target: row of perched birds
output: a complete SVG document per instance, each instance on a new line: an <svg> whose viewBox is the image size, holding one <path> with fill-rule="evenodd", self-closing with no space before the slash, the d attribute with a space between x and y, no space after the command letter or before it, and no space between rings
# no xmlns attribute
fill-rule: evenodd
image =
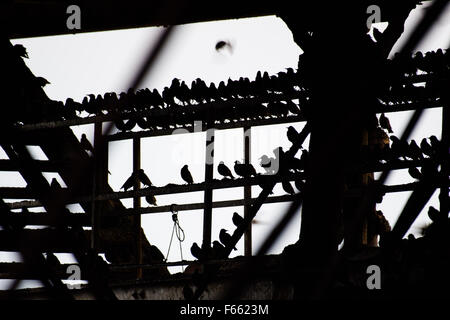
<svg viewBox="0 0 450 320"><path fill-rule="evenodd" d="M258 160L261 160L260 165L266 172L262 175L270 176L279 172L283 175L289 173L299 173L304 171L307 161L308 151L303 148L301 158L287 158L282 147L278 147L273 150L275 157L269 157L265 154ZM153 186L152 182L142 168L133 172L127 179L121 187L125 191L140 183L148 187ZM251 163L242 163L236 160L233 168L236 175L242 178L247 178L261 176L261 173L257 173L254 167ZM216 171L225 179L236 179L229 167L222 161L220 161ZM193 184L194 180L189 170L188 165L184 165L180 171L181 178L188 184ZM293 144L297 142L299 134L293 126L287 127L287 138ZM284 190L290 194L294 194L295 192L290 182L286 178L281 182ZM83 133L81 143L84 149L92 152L93 148ZM156 205L156 198L152 195L148 195L145 200L152 205ZM304 185L303 180L299 177L295 182L297 189L301 190ZM262 183L260 188L264 188L264 183Z"/></svg>
<svg viewBox="0 0 450 320"><path fill-rule="evenodd" d="M392 60L388 60L388 65L392 68L394 72L397 72L407 76L412 76L417 74L419 70L424 72L431 73L438 73L444 71L450 67L450 50L437 49L436 51L430 51L425 53L425 54L420 51L417 52L412 55L403 54L396 53Z"/></svg>
<svg viewBox="0 0 450 320"><path fill-rule="evenodd" d="M406 160L422 160L430 158L437 159L443 158L445 151L441 142L437 137L433 135L427 138L423 138L420 143L420 146L413 138L409 142L401 140L394 135L390 135L391 145L386 145L380 149L376 149L369 153L369 158L373 161L378 161L383 160L389 162L389 161Z"/></svg>
<svg viewBox="0 0 450 320"><path fill-rule="evenodd" d="M65 106L79 112L85 111L91 114L99 114L105 111L119 111L124 112L143 111L155 109L162 109L171 106L175 107L182 106L196 105L214 101L221 102L233 99L256 97L263 97L271 93L297 93L301 90L295 83L297 76L292 68L288 68L286 72L280 72L276 75L269 76L268 72L261 73L259 70L254 81L250 81L250 78L241 77L237 80L229 79L227 83L222 81L217 85L211 82L209 86L202 79L198 78L192 82L190 88L185 82L177 78L173 79L170 86L163 89L161 93L155 89L151 90L147 88L138 90L135 92L131 89L126 92L120 93L118 97L114 92L105 93L104 96L91 94L84 97L82 102L76 102L69 97L66 101Z"/></svg>
<svg viewBox="0 0 450 320"><path fill-rule="evenodd" d="M193 257L194 257L200 261L208 259L217 259L226 258L225 253L226 248L237 250L237 249L233 244L232 237L226 229L221 229L219 233L219 241L215 240L212 243L212 248L201 248L197 243L193 243L190 250ZM244 222L244 218L234 211L232 218L232 222L236 227L235 232L242 226Z"/></svg>

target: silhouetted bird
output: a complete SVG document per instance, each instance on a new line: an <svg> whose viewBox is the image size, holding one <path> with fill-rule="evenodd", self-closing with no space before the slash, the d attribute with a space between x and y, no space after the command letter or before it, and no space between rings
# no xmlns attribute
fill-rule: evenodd
<svg viewBox="0 0 450 320"><path fill-rule="evenodd" d="M433 135L429 137L430 142L432 147L435 148L439 148L440 144L440 142L435 135Z"/></svg>
<svg viewBox="0 0 450 320"><path fill-rule="evenodd" d="M294 127L293 126L289 126L287 132L287 137L289 141L293 144L297 141L298 141L298 133Z"/></svg>
<svg viewBox="0 0 450 320"><path fill-rule="evenodd" d="M215 240L212 244L212 258L222 258L224 253L225 248L219 241Z"/></svg>
<svg viewBox="0 0 450 320"><path fill-rule="evenodd" d="M51 83L44 78L42 77L36 77L35 80L38 85L43 88L44 87L48 84L49 84Z"/></svg>
<svg viewBox="0 0 450 320"><path fill-rule="evenodd" d="M250 164L242 164L238 161L235 161L234 170L237 175L244 177L256 176L256 171L252 165Z"/></svg>
<svg viewBox="0 0 450 320"><path fill-rule="evenodd" d="M221 40L217 42L215 46L215 50L219 51L227 47L231 50L232 46L231 45L228 41Z"/></svg>
<svg viewBox="0 0 450 320"><path fill-rule="evenodd" d="M428 143L427 138L423 138L420 144L421 149L424 154L430 157L433 155L433 150L432 146Z"/></svg>
<svg viewBox="0 0 450 320"><path fill-rule="evenodd" d="M441 212L432 206L430 206L428 210L428 215L430 219L434 222L438 221L441 217Z"/></svg>
<svg viewBox="0 0 450 320"><path fill-rule="evenodd" d="M91 144L88 140L86 136L87 135L83 133L81 137L80 143L81 143L82 148L87 151L94 152L94 150Z"/></svg>
<svg viewBox="0 0 450 320"><path fill-rule="evenodd" d="M139 169L137 173L137 176L138 178L143 184L147 186L151 186L152 184L152 183L149 178L145 173L143 169Z"/></svg>
<svg viewBox="0 0 450 320"><path fill-rule="evenodd" d="M232 239L231 235L227 233L227 230L223 229L221 229L219 235L219 239L222 244L226 247L227 247L231 246L232 240ZM237 250L235 247L232 249Z"/></svg>
<svg viewBox="0 0 450 320"><path fill-rule="evenodd" d="M276 159L271 157L271 158L265 155L262 156L258 159L261 160L260 164L262 168L266 171L266 174L275 174L277 168L274 167L276 163Z"/></svg>
<svg viewBox="0 0 450 320"><path fill-rule="evenodd" d="M193 179L191 174L188 168L188 165L184 165L181 170L181 175L182 179L188 183L188 184L192 184L193 183Z"/></svg>
<svg viewBox="0 0 450 320"><path fill-rule="evenodd" d="M151 194L150 194L146 196L145 197L146 201L151 205L152 205L156 206L157 204L157 202L155 196Z"/></svg>
<svg viewBox="0 0 450 320"><path fill-rule="evenodd" d="M198 245L198 244L194 242L191 247L190 249L192 256L199 260L203 260L205 257L203 251Z"/></svg>
<svg viewBox="0 0 450 320"><path fill-rule="evenodd" d="M423 174L415 167L411 167L408 169L408 173L411 174L409 175L415 179L420 180L423 178Z"/></svg>
<svg viewBox="0 0 450 320"><path fill-rule="evenodd" d="M284 191L290 194L295 194L295 192L290 182L291 181L285 180L283 181L282 182L282 186Z"/></svg>
<svg viewBox="0 0 450 320"><path fill-rule="evenodd" d="M13 46L14 53L18 56L23 58L27 58L28 59L29 57L27 53L27 51L25 47L21 44L17 44Z"/></svg>
<svg viewBox="0 0 450 320"><path fill-rule="evenodd" d="M305 182L300 179L296 179L298 180L294 180L296 181L294 182L296 187L299 191L303 191L305 186Z"/></svg>
<svg viewBox="0 0 450 320"><path fill-rule="evenodd" d="M410 142L409 147L409 157L412 159L419 159L417 160L423 159L423 156L422 151L413 138Z"/></svg>
<svg viewBox="0 0 450 320"><path fill-rule="evenodd" d="M125 182L120 189L124 189L124 191L127 191L128 189L133 187L134 185L138 180L137 173L135 172L133 172L130 176Z"/></svg>
<svg viewBox="0 0 450 320"><path fill-rule="evenodd" d="M408 145L406 141L401 140L395 136L393 135L389 137L392 142L391 149L392 154L394 158L402 157L405 158L408 152Z"/></svg>
<svg viewBox="0 0 450 320"><path fill-rule="evenodd" d="M389 119L382 113L380 117L379 123L380 123L381 128L386 129L389 133L393 133L393 131L391 127Z"/></svg>
<svg viewBox="0 0 450 320"><path fill-rule="evenodd" d="M235 226L238 227L244 222L244 218L240 216L237 212L234 212L232 217L232 221Z"/></svg>
<svg viewBox="0 0 450 320"><path fill-rule="evenodd" d="M231 172L229 168L225 165L223 161L220 161L219 165L218 166L218 170L219 174L220 174L225 177L231 177L229 178L234 179L234 177Z"/></svg>

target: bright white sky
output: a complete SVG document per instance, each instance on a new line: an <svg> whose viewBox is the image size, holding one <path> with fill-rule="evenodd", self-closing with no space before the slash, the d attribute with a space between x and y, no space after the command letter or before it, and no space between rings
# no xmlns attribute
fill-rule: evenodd
<svg viewBox="0 0 450 320"><path fill-rule="evenodd" d="M183 80L189 85L195 78L202 78L207 84L242 77L253 79L259 70L274 74L290 67L296 68L299 55L302 51L294 42L290 31L282 20L274 16L256 18L232 20L182 25L178 28L142 86L161 90L170 84L174 77ZM35 75L45 77L51 84L44 88L50 99L65 101L68 96L80 102L85 95L126 91L130 82L160 31L159 27L13 40L13 44L20 43L26 47L30 58L25 61ZM188 164L195 182L204 181L204 153L205 133L170 136L142 139L142 166L156 187L170 183L184 183L179 174L182 165ZM252 128L252 162L259 173L263 172L259 166L258 158L264 154L271 156L274 148L281 146L286 150L290 145L285 134L288 124ZM243 129L216 131L215 150L215 178L219 178L216 168L219 161L223 161L232 169L234 160L243 160ZM109 166L109 184L117 192L132 170L131 141L110 143ZM170 213L142 215L142 225L149 241L158 247L166 256L173 225ZM264 237L275 225L289 204L268 204L263 206L256 218L258 222L253 225L253 251L256 252ZM186 233L186 239L183 243L183 259L192 259L189 248L193 242L202 243L202 211L180 211L179 220ZM422 52L447 47L450 30L450 11L449 9L430 34L418 47ZM441 108L426 110L411 137L418 141L433 134L441 138ZM404 192L386 195L382 204L378 205L393 227L410 193ZM216 241L220 229L235 230L230 218L234 210L243 215L243 208L219 208L213 211L212 238ZM296 242L300 229L300 212L272 248L271 253L280 253L286 245ZM197 192L177 195L157 196L158 205L203 202L203 193ZM400 136L411 112L388 113L395 135ZM243 196L243 188L214 191L214 200L237 199ZM1 174L0 186L25 186L24 180L17 174ZM386 184L404 183L413 181L405 170L393 171ZM419 228L430 222L426 214L427 206L411 229L411 233L419 235ZM79 139L84 131L92 142L93 124L72 128ZM215 51L215 43L220 40L229 40L233 46L233 51ZM179 245L173 242L168 261L177 261L181 259ZM416 10L406 22L407 31L422 13L422 10ZM10 253L1 255L5 261L21 261L19 256ZM74 261L71 255L57 255L62 262L69 263ZM237 246L238 250L232 253L231 257L243 254L243 239ZM280 184L274 189L275 195L284 194ZM36 158L45 158L39 150L32 150ZM429 203L437 207L437 192ZM261 188L253 186L253 197L257 196ZM131 198L123 201L126 206L132 206ZM304 124L293 124L299 131ZM82 208L75 206L72 211L80 212ZM178 272L182 269L177 266L171 272ZM56 175L46 174L49 181ZM31 286L36 285L28 281L23 285ZM142 205L147 206L146 201L142 198Z"/></svg>

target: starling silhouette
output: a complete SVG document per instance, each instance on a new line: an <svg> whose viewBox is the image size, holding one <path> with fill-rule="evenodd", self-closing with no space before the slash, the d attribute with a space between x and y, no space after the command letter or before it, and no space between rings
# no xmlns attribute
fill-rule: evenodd
<svg viewBox="0 0 450 320"><path fill-rule="evenodd" d="M44 87L48 84L50 84L50 82L44 78L42 77L36 77L35 80L38 85L43 88Z"/></svg>
<svg viewBox="0 0 450 320"><path fill-rule="evenodd" d="M266 174L272 174L276 173L276 168L272 168L272 165L275 165L276 161L277 160L271 157L270 158L266 155L264 155L260 157L259 160L261 160L260 165L266 172Z"/></svg>
<svg viewBox="0 0 450 320"><path fill-rule="evenodd" d="M394 158L402 157L405 158L408 153L408 146L407 142L404 141L393 135L389 137L391 138L392 143L391 148L392 154Z"/></svg>
<svg viewBox="0 0 450 320"><path fill-rule="evenodd" d="M198 244L194 242L191 247L190 249L192 256L199 260L203 260L204 258L203 250L198 246Z"/></svg>
<svg viewBox="0 0 450 320"><path fill-rule="evenodd" d="M16 55L23 58L27 58L28 59L29 57L27 53L27 51L25 47L21 44L17 44L13 46L13 49Z"/></svg>
<svg viewBox="0 0 450 320"><path fill-rule="evenodd" d="M430 157L433 155L433 150L432 146L428 143L427 138L423 138L420 144L420 147L423 153L424 154Z"/></svg>
<svg viewBox="0 0 450 320"><path fill-rule="evenodd" d="M225 248L219 241L215 240L212 244L212 258L222 258L225 250Z"/></svg>
<svg viewBox="0 0 450 320"><path fill-rule="evenodd" d="M133 187L135 183L138 179L136 172L133 172L130 176L125 182L120 189L124 189L124 191L127 191L128 189Z"/></svg>
<svg viewBox="0 0 450 320"><path fill-rule="evenodd" d="M298 133L294 127L293 126L289 126L287 132L287 137L289 141L293 144L297 141L298 141Z"/></svg>
<svg viewBox="0 0 450 320"><path fill-rule="evenodd" d="M284 191L290 194L295 194L295 192L290 182L291 181L285 180L283 181L282 182L282 186Z"/></svg>
<svg viewBox="0 0 450 320"><path fill-rule="evenodd" d="M149 178L145 173L143 169L139 169L137 173L137 176L138 178L143 184L147 186L151 186L152 184L152 183Z"/></svg>
<svg viewBox="0 0 450 320"><path fill-rule="evenodd" d="M305 182L300 179L296 179L298 180L294 180L296 181L294 182L296 187L299 191L303 191L305 186Z"/></svg>
<svg viewBox="0 0 450 320"><path fill-rule="evenodd" d="M222 244L226 247L227 247L231 246L232 240L232 238L230 234L226 232L228 231L224 229L221 229L219 235L219 239ZM235 246L233 249L233 250L237 250Z"/></svg>
<svg viewBox="0 0 450 320"><path fill-rule="evenodd" d="M94 151L94 150L91 144L88 140L86 136L87 135L83 133L80 141L81 145L84 150L89 151L93 153Z"/></svg>
<svg viewBox="0 0 450 320"><path fill-rule="evenodd" d="M193 183L193 179L191 174L188 168L188 165L184 165L181 170L181 175L182 179L188 183L188 184L192 184Z"/></svg>
<svg viewBox="0 0 450 320"><path fill-rule="evenodd" d="M252 165L250 164L242 164L238 161L235 161L234 170L237 175L244 177L256 176L256 171Z"/></svg>
<svg viewBox="0 0 450 320"><path fill-rule="evenodd" d="M230 51L231 52L232 50L232 46L230 42L222 40L221 40L216 43L215 48L216 51L220 51L226 48L228 48Z"/></svg>
<svg viewBox="0 0 450 320"><path fill-rule="evenodd" d="M156 206L157 204L157 202L155 196L151 194L150 194L146 196L145 197L145 198L148 203L148 204Z"/></svg>
<svg viewBox="0 0 450 320"><path fill-rule="evenodd" d="M420 160L424 158L423 157L422 151L413 138L410 142L409 147L409 157L412 159L416 159Z"/></svg>
<svg viewBox="0 0 450 320"><path fill-rule="evenodd" d="M432 147L435 148L439 148L440 144L440 142L435 135L433 135L429 137L430 142Z"/></svg>
<svg viewBox="0 0 450 320"><path fill-rule="evenodd" d="M430 219L434 222L438 221L441 215L440 211L435 208L432 206L430 206L428 210L428 215Z"/></svg>
<svg viewBox="0 0 450 320"><path fill-rule="evenodd" d="M235 226L238 227L244 222L244 218L240 216L237 212L234 212L232 217L232 221Z"/></svg>
<svg viewBox="0 0 450 320"><path fill-rule="evenodd" d="M409 175L415 179L420 180L423 178L423 174L415 167L411 167L408 169L408 173L411 174Z"/></svg>
<svg viewBox="0 0 450 320"><path fill-rule="evenodd" d="M219 174L220 174L225 177L231 177L229 178L234 179L234 177L231 172L229 168L225 165L223 161L220 161L219 165L218 166L218 170Z"/></svg>
<svg viewBox="0 0 450 320"><path fill-rule="evenodd" d="M380 123L381 128L386 129L389 133L393 133L393 131L391 127L389 119L382 113L380 117L379 123Z"/></svg>

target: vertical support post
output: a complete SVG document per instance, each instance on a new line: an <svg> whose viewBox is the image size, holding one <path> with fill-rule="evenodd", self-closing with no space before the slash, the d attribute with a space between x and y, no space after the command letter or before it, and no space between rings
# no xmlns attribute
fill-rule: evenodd
<svg viewBox="0 0 450 320"><path fill-rule="evenodd" d="M450 121L449 119L450 115L450 108L449 101L445 101L442 110L442 131L441 136L442 152L446 154L442 158L441 171L444 178L445 176L447 180L449 179L450 169L449 159L450 145L450 127L449 129ZM440 189L439 202L440 200L440 213L448 213L450 209L450 205L449 192L448 188L444 184Z"/></svg>
<svg viewBox="0 0 450 320"><path fill-rule="evenodd" d="M136 260L136 264L142 264L142 243L141 220L141 215L137 213L134 217L135 227L137 237L136 250L137 255ZM133 138L133 172L136 173L141 167L141 143L140 138ZM141 205L141 201L140 197L133 197L133 207L135 210L140 209ZM134 185L134 190L136 191L140 189L140 182L137 178ZM142 268L137 268L137 279L142 279Z"/></svg>
<svg viewBox="0 0 450 320"><path fill-rule="evenodd" d="M204 209L203 232L203 242L202 247L206 249L211 248L211 241L212 219L212 209L213 191L211 187L211 183L213 178L214 158L214 139L215 129L210 126L210 122L207 123L206 139L205 162L205 183L204 202L205 206Z"/></svg>
<svg viewBox="0 0 450 320"><path fill-rule="evenodd" d="M250 164L251 160L251 127L244 127L244 164ZM252 256L252 228L250 223L249 226L246 230L244 234L244 256ZM251 189L251 185L244 185L244 219L248 218L250 210L250 205L249 200L250 202L252 196Z"/></svg>
<svg viewBox="0 0 450 320"><path fill-rule="evenodd" d="M92 227L91 235L91 248L94 252L98 252L99 246L99 232L100 224L99 226L100 212L99 203L94 200L101 186L101 176L99 168L101 164L100 148L101 144L102 136L102 124L103 123L99 122L94 124L94 149L93 160L94 164L93 169L92 195L91 216L91 229Z"/></svg>

